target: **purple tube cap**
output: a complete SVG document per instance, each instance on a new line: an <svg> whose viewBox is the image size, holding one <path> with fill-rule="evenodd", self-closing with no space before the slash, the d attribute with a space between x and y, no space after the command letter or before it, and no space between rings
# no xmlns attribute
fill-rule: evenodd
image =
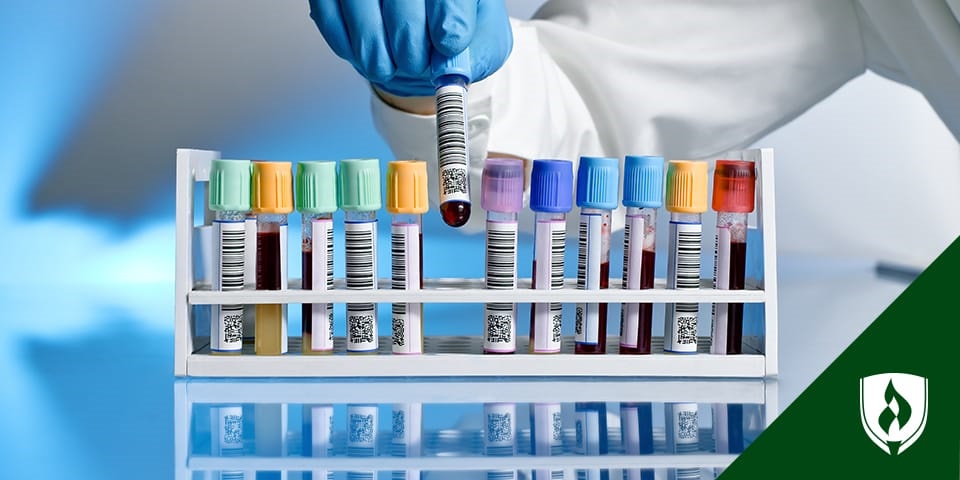
<svg viewBox="0 0 960 480"><path fill-rule="evenodd" d="M488 158L483 166L481 185L481 207L486 211L510 213L521 212L523 205L524 168L522 160L505 158Z"/></svg>

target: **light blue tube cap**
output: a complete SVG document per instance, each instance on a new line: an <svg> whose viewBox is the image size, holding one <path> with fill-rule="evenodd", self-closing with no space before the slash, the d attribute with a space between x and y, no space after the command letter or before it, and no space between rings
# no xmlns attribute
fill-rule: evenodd
<svg viewBox="0 0 960 480"><path fill-rule="evenodd" d="M623 205L627 207L648 208L660 208L663 204L664 159L659 156L635 156L631 155L625 157L624 168Z"/></svg>
<svg viewBox="0 0 960 480"><path fill-rule="evenodd" d="M431 57L431 80L436 86L438 79L447 75L458 75L464 77L467 83L472 82L472 70L469 49L468 47L458 54L450 57L434 52Z"/></svg>
<svg viewBox="0 0 960 480"><path fill-rule="evenodd" d="M582 208L592 208L604 210L612 210L618 207L619 181L619 160L615 158L580 156L577 178L576 205Z"/></svg>

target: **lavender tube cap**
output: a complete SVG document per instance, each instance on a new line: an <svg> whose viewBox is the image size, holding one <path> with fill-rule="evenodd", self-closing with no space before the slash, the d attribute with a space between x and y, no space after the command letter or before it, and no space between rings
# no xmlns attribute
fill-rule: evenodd
<svg viewBox="0 0 960 480"><path fill-rule="evenodd" d="M524 169L522 159L488 158L485 163L482 171L481 190L481 206L484 210L492 212L517 213L522 210L523 204Z"/></svg>

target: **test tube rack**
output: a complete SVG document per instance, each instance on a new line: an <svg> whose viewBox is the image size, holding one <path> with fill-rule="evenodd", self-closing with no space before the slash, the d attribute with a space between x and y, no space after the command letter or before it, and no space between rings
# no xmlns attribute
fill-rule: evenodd
<svg viewBox="0 0 960 480"><path fill-rule="evenodd" d="M531 290L530 278L520 279L518 290L486 290L482 278L425 278L422 291L391 290L389 279L381 279L377 290L360 291L343 289L343 279L337 279L333 291L319 292L300 289L299 279L291 279L288 290L219 292L194 282L194 256L195 202L209 180L211 163L221 155L215 150L177 149L176 169L175 376L198 377L478 377L499 376L759 378L776 376L778 372L777 278L773 149L766 148L741 151L741 157L757 164L756 225L750 225L749 255L763 260L760 269L749 266L745 290L715 290L710 278L702 278L700 290L675 290L666 288L665 279L657 279L652 290L624 290L619 279L611 278L609 289L590 292L575 289L576 278L566 280L565 288L556 290ZM652 355L617 355L617 336L608 336L607 355L576 355L568 353L545 355L526 354L524 339L519 337L517 355L481 355L482 338L466 336L426 337L423 355L390 355L390 337L381 337L380 355L299 355L299 337L290 337L289 354L279 356L234 355L224 356L209 354L209 339L198 335L196 306L222 304L293 304L326 302L336 304L369 302L387 304L395 302L475 304L497 302L526 303L729 303L762 304L763 335L744 337L744 354L715 355L704 349L710 338L701 336L697 355L663 354L661 337L654 337ZM336 338L337 351L343 351L343 337ZM564 345L573 345L572 337L563 338Z"/></svg>
<svg viewBox="0 0 960 480"><path fill-rule="evenodd" d="M338 380L323 381L234 379L178 379L174 384L176 478L185 480L209 471L296 472L323 469L329 471L367 470L380 472L406 469L464 475L477 471L506 469L524 471L541 468L565 471L564 478L576 478L576 469L619 469L727 468L739 454L719 452L714 442L717 421L704 406L737 404L744 406L744 437L756 437L779 416L778 385L775 379L662 379L610 380L591 381L585 389L584 383L565 378L546 381L485 379L448 382L379 380L362 382ZM326 405L339 410L331 429L332 450L329 456L314 457L301 454L304 437L300 423L271 417L272 425L262 426L277 430L267 437L272 444L258 448L259 439L246 439L247 451L226 456L206 452L196 437L202 408L243 405L287 406L287 415L301 405ZM392 405L443 405L445 414L458 411L461 419L449 425L434 418L423 418L418 457L392 456L390 443L392 435L389 427L377 426L377 455L372 457L351 457L346 446L347 426L341 410L348 405L380 406L382 418ZM667 451L663 416L653 419L653 453L628 454L624 428L617 404L641 404L696 403L700 408L698 448L681 454ZM517 410L515 456L484 456L482 452L482 425L475 422L480 404L513 404ZM580 453L573 449L577 435L570 411L577 402L606 403L608 453ZM561 404L562 452L547 456L536 456L530 449L531 421L523 410L534 404ZM611 471L611 478L622 478Z"/></svg>

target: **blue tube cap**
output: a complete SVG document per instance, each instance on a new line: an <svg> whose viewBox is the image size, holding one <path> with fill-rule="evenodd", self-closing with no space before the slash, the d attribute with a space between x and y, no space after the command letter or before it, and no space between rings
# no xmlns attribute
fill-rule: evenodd
<svg viewBox="0 0 960 480"><path fill-rule="evenodd" d="M577 182L576 203L579 208L593 208L603 210L614 210L618 205L619 181L619 160L614 158L582 156L580 160L577 176Z"/></svg>
<svg viewBox="0 0 960 480"><path fill-rule="evenodd" d="M458 54L451 57L447 57L434 51L431 57L431 80L436 86L438 79L447 75L458 75L464 77L467 83L472 82L472 72L469 48L467 48Z"/></svg>
<svg viewBox="0 0 960 480"><path fill-rule="evenodd" d="M573 204L573 175L572 162L567 160L537 159L533 163L530 185L530 207L532 211L550 213L565 213L571 211Z"/></svg>
<svg viewBox="0 0 960 480"><path fill-rule="evenodd" d="M631 155L625 157L624 170L623 205L627 207L648 208L660 208L663 204L664 159L659 156L635 156Z"/></svg>

